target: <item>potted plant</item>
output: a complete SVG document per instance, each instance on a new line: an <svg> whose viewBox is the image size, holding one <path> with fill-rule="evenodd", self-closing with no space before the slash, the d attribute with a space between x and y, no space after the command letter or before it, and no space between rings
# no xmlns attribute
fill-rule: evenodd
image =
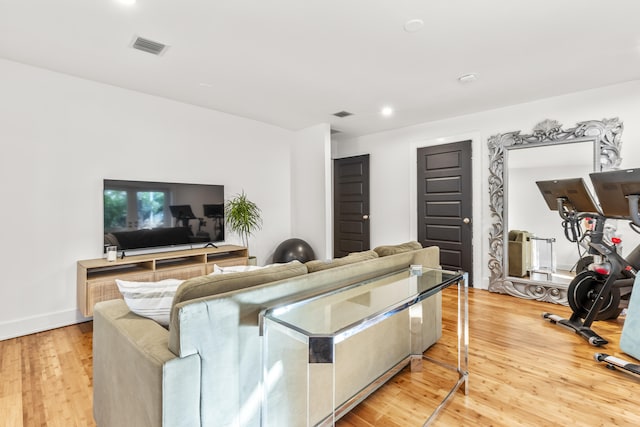
<svg viewBox="0 0 640 427"><path fill-rule="evenodd" d="M254 231L261 229L262 225L261 210L255 203L249 200L243 190L240 194L237 194L226 202L225 207L225 221L229 229L233 232L237 233L241 238L243 246L249 248L248 240ZM255 265L256 261L254 256L249 255L249 263Z"/></svg>

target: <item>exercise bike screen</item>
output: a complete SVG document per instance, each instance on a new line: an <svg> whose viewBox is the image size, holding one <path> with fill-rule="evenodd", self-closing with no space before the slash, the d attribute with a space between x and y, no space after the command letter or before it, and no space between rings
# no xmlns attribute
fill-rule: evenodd
<svg viewBox="0 0 640 427"><path fill-rule="evenodd" d="M569 179L542 181L535 181L541 192L544 199L551 210L558 210L557 199L562 198L566 200L565 204L572 206L577 212L586 213L596 213L600 212L594 199L591 193L585 184L583 178L574 178Z"/></svg>
<svg viewBox="0 0 640 427"><path fill-rule="evenodd" d="M631 219L628 200L625 196L632 195L640 195L640 169L629 169L595 173L589 174L604 215L612 218Z"/></svg>

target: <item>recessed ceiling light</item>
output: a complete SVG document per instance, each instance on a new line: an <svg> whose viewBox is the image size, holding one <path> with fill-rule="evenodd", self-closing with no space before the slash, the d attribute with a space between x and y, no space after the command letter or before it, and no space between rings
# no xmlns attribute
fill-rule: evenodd
<svg viewBox="0 0 640 427"><path fill-rule="evenodd" d="M392 115L394 111L392 107L386 106L381 109L381 113L384 117L388 117Z"/></svg>
<svg viewBox="0 0 640 427"><path fill-rule="evenodd" d="M477 80L477 75L474 73L471 73L460 76L458 79L460 83L469 83L473 82Z"/></svg>
<svg viewBox="0 0 640 427"><path fill-rule="evenodd" d="M129 6L134 5L136 2L136 0L118 0L120 3Z"/></svg>
<svg viewBox="0 0 640 427"><path fill-rule="evenodd" d="M423 28L424 24L424 21L420 19L411 19L404 24L404 30L407 32L416 32Z"/></svg>

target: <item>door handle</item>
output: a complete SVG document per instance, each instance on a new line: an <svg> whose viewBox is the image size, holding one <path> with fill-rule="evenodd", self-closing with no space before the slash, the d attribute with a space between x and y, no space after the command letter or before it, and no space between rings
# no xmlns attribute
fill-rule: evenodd
<svg viewBox="0 0 640 427"><path fill-rule="evenodd" d="M362 216L363 221L364 220L368 220L369 219L369 215L366 214Z"/></svg>
<svg viewBox="0 0 640 427"><path fill-rule="evenodd" d="M465 224L468 224L472 221L467 217L466 216L463 220L464 225Z"/></svg>

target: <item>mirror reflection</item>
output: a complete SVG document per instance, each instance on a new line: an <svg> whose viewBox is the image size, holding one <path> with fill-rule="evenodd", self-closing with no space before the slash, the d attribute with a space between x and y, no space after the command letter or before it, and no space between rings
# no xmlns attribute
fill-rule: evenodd
<svg viewBox="0 0 640 427"><path fill-rule="evenodd" d="M537 281L546 281L555 283L568 284L574 276L577 263L586 250L579 245L571 242L565 237L561 219L557 211L550 210L536 185L536 181L582 177L587 185L592 186L588 174L595 171L597 162L595 141L581 141L562 144L539 146L522 146L512 147L505 151L505 214L505 230L508 234L507 251L507 276Z"/></svg>

